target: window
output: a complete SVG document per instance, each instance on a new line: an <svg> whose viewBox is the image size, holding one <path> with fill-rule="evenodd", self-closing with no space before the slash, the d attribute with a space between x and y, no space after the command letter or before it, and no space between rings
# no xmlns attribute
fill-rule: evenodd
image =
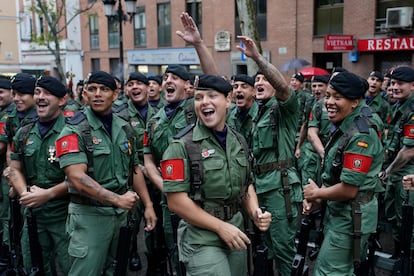
<svg viewBox="0 0 414 276"><path fill-rule="evenodd" d="M267 23L266 25L267 19L266 15L267 11L267 0L256 0L255 2L254 0L256 11L257 30L259 35L259 39L264 40L266 40L267 36ZM240 20L238 12L237 3L235 0L235 28L236 36L238 35L242 35L240 25Z"/></svg>
<svg viewBox="0 0 414 276"><path fill-rule="evenodd" d="M99 40L98 21L98 16L96 15L90 15L89 18L89 23L90 41L90 48L93 49L99 49Z"/></svg>
<svg viewBox="0 0 414 276"><path fill-rule="evenodd" d="M94 71L100 70L100 59L94 58L92 58L91 61L91 69L92 73Z"/></svg>
<svg viewBox="0 0 414 276"><path fill-rule="evenodd" d="M189 15L191 16L198 27L199 30L201 35L202 35L202 5L201 0L187 0L186 10Z"/></svg>
<svg viewBox="0 0 414 276"><path fill-rule="evenodd" d="M119 27L118 18L115 16L112 16L108 17L108 34L109 44L109 48L118 48L119 46Z"/></svg>
<svg viewBox="0 0 414 276"><path fill-rule="evenodd" d="M145 7L137 7L137 12L134 17L134 45L137 46L146 46L146 24Z"/></svg>
<svg viewBox="0 0 414 276"><path fill-rule="evenodd" d="M375 27L376 32L380 32L384 30L385 30L386 18L386 12L387 8L410 6L414 7L414 2L412 1L400 0L377 0L377 8L376 25L376 29Z"/></svg>
<svg viewBox="0 0 414 276"><path fill-rule="evenodd" d="M160 3L162 4L158 4L158 46L171 46L171 20L170 7L170 3Z"/></svg>
<svg viewBox="0 0 414 276"><path fill-rule="evenodd" d="M118 58L110 58L109 61L110 70L110 74L113 76L117 76L119 79L121 75L121 68L120 59Z"/></svg>
<svg viewBox="0 0 414 276"><path fill-rule="evenodd" d="M344 0L315 0L315 14L314 35L337 34L343 34L343 10L344 6L343 4Z"/></svg>

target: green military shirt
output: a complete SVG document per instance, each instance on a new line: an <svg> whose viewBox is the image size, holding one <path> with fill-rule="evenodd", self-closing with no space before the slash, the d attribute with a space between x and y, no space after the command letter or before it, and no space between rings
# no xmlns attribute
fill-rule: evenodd
<svg viewBox="0 0 414 276"><path fill-rule="evenodd" d="M134 143L129 141L128 137L123 127L129 123L113 113L112 130L111 136L108 134L103 124L89 107L85 107L84 112L90 126L93 145L93 159L94 173L93 178L101 185L105 188L115 193L122 194L126 192L128 188L128 178L130 170L133 166L138 165L138 160L137 153L134 147ZM56 143L61 168L71 165L83 163L88 165L88 158L86 146L85 137L77 125L72 125L68 122L63 129Z"/></svg>
<svg viewBox="0 0 414 276"><path fill-rule="evenodd" d="M65 124L65 117L61 114L51 129L47 132L43 138L41 137L38 126L36 121L18 130L14 138L14 149L10 156L11 160L16 160L21 162L24 169L24 174L28 185L35 185L41 188L47 189L59 184L65 180L65 172L59 167L59 163L56 157L56 153L55 142ZM67 216L68 198L61 198L49 201L39 207L33 209L39 221L46 220L49 222L60 221Z"/></svg>
<svg viewBox="0 0 414 276"><path fill-rule="evenodd" d="M385 146L389 153L389 157L388 161L392 162L399 151L404 145L410 148L414 146L414 111L411 106L414 106L414 93L410 97L398 106L395 106L393 115L388 134L387 139ZM413 173L414 169L414 162L410 161L401 168L397 170L392 172L393 175L397 175L402 176Z"/></svg>
<svg viewBox="0 0 414 276"><path fill-rule="evenodd" d="M200 145L202 159L203 175L201 187L204 200L204 208L212 208L239 201L241 195L244 191L242 188L248 178L249 173L248 168L248 162L245 150L241 144L239 139L231 128L228 128L226 139L226 150L223 149L210 130L198 122L193 130L193 136L192 140ZM161 167L163 171L164 184L164 192L185 192L190 193L191 187L191 177L192 173L189 164L189 160L183 140L174 140L164 153ZM185 223L180 225L180 229L184 229L182 238L193 244L197 244L226 247L225 244L216 233ZM179 171L173 171L172 174L179 173L184 177L168 177L167 169L169 165L176 162L182 164L174 169L179 167ZM228 222L242 228L243 219L239 211Z"/></svg>
<svg viewBox="0 0 414 276"><path fill-rule="evenodd" d="M294 162L295 136L297 132L298 116L297 110L298 104L295 93L291 89L291 95L287 101L278 101L278 107L279 111L271 112L272 106L277 101L275 97L270 98L265 105L259 108L259 113L255 120L252 132L252 151L255 158L255 165L280 161L287 161ZM256 192L259 194L275 189L282 189L281 170L273 170L268 172L256 175ZM289 183L300 183L295 167L293 165L288 170ZM271 125L274 120L271 117L274 112L278 112L276 126L275 130L277 139L277 145L274 145L273 127ZM297 189L292 190L295 201L302 201L300 187L299 185Z"/></svg>
<svg viewBox="0 0 414 276"><path fill-rule="evenodd" d="M387 127L390 119L390 113L391 111L389 103L380 95L382 94L379 94L373 98L369 103L367 103L369 107L373 110L373 112L377 113L380 118Z"/></svg>
<svg viewBox="0 0 414 276"><path fill-rule="evenodd" d="M22 114L20 113L15 109L10 113L9 113L5 122L5 134L6 135L1 138L0 139L7 139L7 143L11 144L12 140L18 129L19 128L24 125L28 123L33 122L37 117L36 109L37 108L33 107L28 110ZM24 116L21 119L20 116Z"/></svg>
<svg viewBox="0 0 414 276"><path fill-rule="evenodd" d="M229 113L228 112L227 121L228 125L232 127L237 131L243 135L249 145L251 145L251 132L254 120L257 115L258 111L258 105L256 101L254 101L252 105L249 109L247 113L244 118L240 118L240 114L238 111L238 107L236 106L235 108L231 109Z"/></svg>
<svg viewBox="0 0 414 276"><path fill-rule="evenodd" d="M147 125L147 141L144 142L144 154L152 154L154 159L154 163L157 165L160 161L164 152L172 140L174 136L188 125L187 119L186 117L192 112L191 116L195 122L195 118L196 119L193 106L194 105L193 98L182 101L176 109L170 119L166 116L165 107L164 107L157 112L149 122ZM192 111L188 111L190 106L192 107Z"/></svg>
<svg viewBox="0 0 414 276"><path fill-rule="evenodd" d="M322 98L313 105L309 118L308 128L309 127L314 127L319 129L319 135L318 135L322 143L325 145L328 140L329 136L329 131L331 127L331 123L328 118L327 112L324 102L325 104L325 98Z"/></svg>
<svg viewBox="0 0 414 276"><path fill-rule="evenodd" d="M370 126L369 133L364 133L357 131L349 140L344 149L342 159L344 164L340 164L340 181L352 185L358 186L360 195L375 192L377 185L377 176L381 169L382 165L383 148L381 142L375 129ZM324 166L322 176L323 185L329 187L338 183L333 174L333 167L335 156L338 150L340 139L354 124L355 118L361 114L361 110L365 103L361 102L353 112L345 118L332 136L325 148L325 155ZM327 201L327 211L325 218L326 227L338 232L348 234L352 232L351 201ZM377 222L377 201L374 195L370 202L361 204L362 215L361 228L363 234L371 233L376 230Z"/></svg>
<svg viewBox="0 0 414 276"><path fill-rule="evenodd" d="M143 149L144 133L146 129L147 122L157 113L157 110L149 104L147 105L148 107L146 118L143 118L131 100L128 100L126 106L121 107L121 110L117 110L115 111L119 116L128 121L129 121L135 135L136 146L140 163L144 163L143 156Z"/></svg>

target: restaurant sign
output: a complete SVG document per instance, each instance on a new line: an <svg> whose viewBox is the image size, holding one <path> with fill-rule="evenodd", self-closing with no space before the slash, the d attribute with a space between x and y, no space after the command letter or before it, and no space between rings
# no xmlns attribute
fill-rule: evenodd
<svg viewBox="0 0 414 276"><path fill-rule="evenodd" d="M354 44L353 35L325 35L324 42L324 46L325 50L348 50L350 51L354 49Z"/></svg>
<svg viewBox="0 0 414 276"><path fill-rule="evenodd" d="M392 38L378 38L366 39L358 40L358 51L362 52L379 51L399 51L414 50L414 37L396 37Z"/></svg>

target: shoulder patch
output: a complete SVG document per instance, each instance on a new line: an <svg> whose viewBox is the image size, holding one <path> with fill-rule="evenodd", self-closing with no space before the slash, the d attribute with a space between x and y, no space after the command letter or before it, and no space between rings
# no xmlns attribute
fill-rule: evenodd
<svg viewBox="0 0 414 276"><path fill-rule="evenodd" d="M359 172L366 174L369 172L372 163L373 157L360 154L356 154L347 152L344 155L344 168L348 169L352 171Z"/></svg>
<svg viewBox="0 0 414 276"><path fill-rule="evenodd" d="M56 156L59 157L67 153L79 152L78 136L74 133L60 138L55 142L56 146Z"/></svg>
<svg viewBox="0 0 414 276"><path fill-rule="evenodd" d="M5 126L5 122L0 122L0 135L6 135Z"/></svg>
<svg viewBox="0 0 414 276"><path fill-rule="evenodd" d="M64 109L63 114L65 118L70 118L74 116L75 115L75 111L71 110L65 110Z"/></svg>
<svg viewBox="0 0 414 276"><path fill-rule="evenodd" d="M414 138L414 125L404 125L404 137L409 138Z"/></svg>
<svg viewBox="0 0 414 276"><path fill-rule="evenodd" d="M184 169L184 160L182 159L168 159L170 160L165 160L161 161L160 165L161 167L161 173L164 180L181 181L185 180L184 174L185 176Z"/></svg>

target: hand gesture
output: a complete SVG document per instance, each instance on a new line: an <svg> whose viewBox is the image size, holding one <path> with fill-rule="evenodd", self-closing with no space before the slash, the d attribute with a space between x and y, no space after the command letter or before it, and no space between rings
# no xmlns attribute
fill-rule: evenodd
<svg viewBox="0 0 414 276"><path fill-rule="evenodd" d="M193 45L201 43L201 36L199 32L198 28L191 16L187 13L183 12L180 17L184 30L182 31L176 31L176 34L189 44Z"/></svg>
<svg viewBox="0 0 414 276"><path fill-rule="evenodd" d="M245 54L246 56L251 58L254 59L260 55L260 54L255 43L252 39L245 36L237 36L244 44L244 48L243 48L239 45L236 46L237 49Z"/></svg>

